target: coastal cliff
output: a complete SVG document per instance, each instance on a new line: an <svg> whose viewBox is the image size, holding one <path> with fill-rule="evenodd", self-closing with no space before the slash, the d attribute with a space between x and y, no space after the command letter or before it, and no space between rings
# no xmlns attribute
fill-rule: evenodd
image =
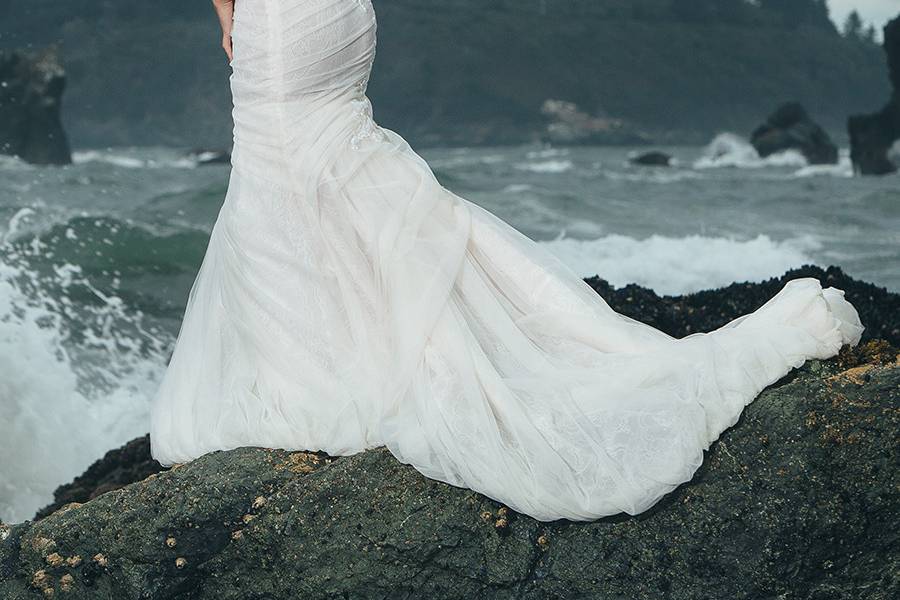
<svg viewBox="0 0 900 600"><path fill-rule="evenodd" d="M893 161L889 154L895 141L900 140L900 15L884 28L884 47L887 57L889 76L893 89L890 99L883 109L877 113L850 117L848 127L851 143L851 159L857 172L864 175L882 175L895 172L900 166Z"/></svg>

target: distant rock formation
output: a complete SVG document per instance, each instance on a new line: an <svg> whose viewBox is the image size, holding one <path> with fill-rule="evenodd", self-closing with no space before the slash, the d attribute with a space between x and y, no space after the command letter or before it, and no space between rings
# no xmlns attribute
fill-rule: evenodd
<svg viewBox="0 0 900 600"><path fill-rule="evenodd" d="M662 166L667 167L672 165L673 157L666 153L658 151L650 151L629 157L629 162L632 164L642 166Z"/></svg>
<svg viewBox="0 0 900 600"><path fill-rule="evenodd" d="M650 137L637 131L624 120L591 115L580 109L576 104L560 100L551 99L544 102L541 111L542 115L549 120L544 137L544 141L552 144L563 145L597 144L601 145L636 144L650 143Z"/></svg>
<svg viewBox="0 0 900 600"><path fill-rule="evenodd" d="M836 164L838 160L838 149L823 128L813 121L803 106L795 102L790 102L784 104L768 117L767 121L753 132L750 141L762 158L787 150L799 150L810 164Z"/></svg>
<svg viewBox="0 0 900 600"><path fill-rule="evenodd" d="M892 145L900 138L900 17L896 17L884 27L884 48L887 55L890 80L893 86L893 93L887 105L880 111L873 114L851 116L848 121L848 127L851 143L851 158L856 172L865 175L882 175L897 172L898 166L891 154Z"/></svg>
<svg viewBox="0 0 900 600"><path fill-rule="evenodd" d="M18 51L0 51L0 154L16 155L30 164L67 164L71 162L71 149L60 118L61 102L66 80L65 74L53 49L49 49L37 54Z"/></svg>

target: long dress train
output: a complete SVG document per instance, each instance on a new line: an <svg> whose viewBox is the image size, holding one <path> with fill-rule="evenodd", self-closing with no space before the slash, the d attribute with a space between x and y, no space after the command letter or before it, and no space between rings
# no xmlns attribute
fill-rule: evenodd
<svg viewBox="0 0 900 600"><path fill-rule="evenodd" d="M863 329L856 312L839 291L810 278L793 280L761 308L709 333L677 339L613 311L583 280L542 248L493 215L440 186L427 165L398 134L376 126L365 90L375 51L375 15L369 0L240 0L236 3L232 83L235 144L229 186L189 299L174 353L152 407L152 455L164 464L188 461L210 451L246 446L317 450L343 456L381 445L428 477L475 490L541 520L588 520L621 512L639 514L694 474L711 442L738 420L743 408L764 388L810 358L830 358L846 343L857 344Z"/></svg>

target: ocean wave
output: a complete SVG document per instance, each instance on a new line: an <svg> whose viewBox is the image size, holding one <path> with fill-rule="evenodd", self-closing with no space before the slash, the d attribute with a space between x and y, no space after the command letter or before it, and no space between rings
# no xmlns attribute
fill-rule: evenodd
<svg viewBox="0 0 900 600"><path fill-rule="evenodd" d="M675 183L687 180L694 180L703 179L704 175L695 171L683 170L674 170L670 167L665 167L660 169L653 169L643 168L637 172L630 172L604 171L602 176L614 181L623 181L637 183L649 183L666 184Z"/></svg>
<svg viewBox="0 0 900 600"><path fill-rule="evenodd" d="M14 523L31 517L38 508L52 499L53 489L76 476L108 449L146 432L149 401L163 371L172 335L147 326L141 312L131 309L119 296L94 286L81 267L63 259L45 269L33 269L30 263L48 260L48 246L35 236L28 244L12 244L7 240L0 245L0 407L4 415L0 428L0 518ZM29 215L20 211L16 220L21 221ZM19 227L13 223L7 231L17 231Z"/></svg>
<svg viewBox="0 0 900 600"><path fill-rule="evenodd" d="M584 277L598 275L617 286L634 283L654 289L657 293L678 295L728 285L735 281L736 276L748 281L760 281L783 273L790 268L814 262L809 253L820 246L814 239L808 237L777 241L763 235L747 240L695 235L679 238L656 235L641 239L620 235L610 235L592 240L580 240L563 237L542 243L568 266Z"/></svg>
<svg viewBox="0 0 900 600"><path fill-rule="evenodd" d="M134 169L177 168L189 169L196 168L199 164L203 154L196 157L186 156L158 157L139 157L136 152L130 152L126 149L109 149L107 150L85 150L73 152L72 159L74 164L99 163L107 164L121 168Z"/></svg>
<svg viewBox="0 0 900 600"><path fill-rule="evenodd" d="M831 165L809 165L799 169L792 176L799 178L826 176L845 178L852 178L854 174L853 166L849 156L842 156L837 164Z"/></svg>
<svg viewBox="0 0 900 600"><path fill-rule="evenodd" d="M750 168L755 169L767 167L792 167L799 168L806 167L808 163L804 156L798 151L790 150L774 154L762 159L755 148L747 140L740 136L732 133L721 133L705 148L703 156L694 163L694 169L731 168Z"/></svg>
<svg viewBox="0 0 900 600"><path fill-rule="evenodd" d="M556 174L568 172L574 168L574 163L570 160L546 160L544 161L521 163L515 165L516 169L535 173L548 174Z"/></svg>

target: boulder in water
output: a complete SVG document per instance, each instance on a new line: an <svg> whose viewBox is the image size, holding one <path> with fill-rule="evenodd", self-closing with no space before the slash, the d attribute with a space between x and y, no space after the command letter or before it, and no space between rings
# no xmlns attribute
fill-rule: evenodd
<svg viewBox="0 0 900 600"><path fill-rule="evenodd" d="M756 129L751 136L751 143L762 158L791 149L800 151L810 164L836 164L838 160L838 149L824 130L812 120L804 107L795 101L783 105L770 115L765 123Z"/></svg>
<svg viewBox="0 0 900 600"><path fill-rule="evenodd" d="M666 153L658 151L651 151L629 157L629 161L631 164L643 166L659 166L668 167L672 165L673 157Z"/></svg>
<svg viewBox="0 0 900 600"><path fill-rule="evenodd" d="M889 74L893 87L893 93L887 105L880 111L873 114L851 116L847 122L851 145L851 158L856 172L865 175L882 175L897 172L898 166L897 159L891 156L893 146L900 137L900 16L886 24L884 31L884 48L887 55Z"/></svg>
<svg viewBox="0 0 900 600"><path fill-rule="evenodd" d="M60 118L61 102L66 80L65 74L52 48L36 54L19 51L0 51L0 154L15 155L29 163L40 164L67 164L71 162L71 149Z"/></svg>

